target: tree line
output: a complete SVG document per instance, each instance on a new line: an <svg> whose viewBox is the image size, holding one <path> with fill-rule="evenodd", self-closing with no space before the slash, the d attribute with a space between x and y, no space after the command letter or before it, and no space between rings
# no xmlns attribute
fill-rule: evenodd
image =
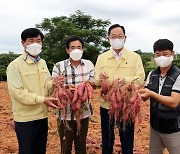
<svg viewBox="0 0 180 154"><path fill-rule="evenodd" d="M46 60L49 70L51 71L55 63L64 59L69 58L65 50L65 42L67 38L73 35L77 35L83 38L85 43L84 50L83 58L91 60L95 64L99 54L109 49L110 45L107 41L107 29L111 23L109 20L95 19L91 16L85 14L79 10L72 14L68 17L64 16L50 18L44 18L40 24L36 24L36 27L40 29L44 33L43 50L41 57ZM0 54L0 81L6 81L6 69L9 63L19 55L12 52L5 54ZM146 75L153 69L155 68L155 64L153 62L153 53L142 52L141 50L135 50L142 58L143 64L145 69ZM180 59L178 55L174 61L180 68Z"/></svg>
<svg viewBox="0 0 180 154"><path fill-rule="evenodd" d="M7 77L6 79L6 69L9 63L13 60L19 56L20 55L12 52L11 52L4 54L0 54L0 81L6 81ZM139 53L142 59L143 64L145 71L146 77L149 73L149 72L156 68L156 66L154 60L154 56L152 52L142 52L139 50L133 52ZM173 63L178 67L180 68L180 54L177 54L174 59ZM86 58L91 60L91 57L88 58ZM96 55L96 59L97 57L99 55ZM45 59L47 62L48 63L47 59ZM50 72L52 71L51 69Z"/></svg>

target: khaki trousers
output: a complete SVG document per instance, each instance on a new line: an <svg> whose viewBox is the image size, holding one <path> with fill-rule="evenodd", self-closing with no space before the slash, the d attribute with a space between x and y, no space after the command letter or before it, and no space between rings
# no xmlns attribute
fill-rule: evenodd
<svg viewBox="0 0 180 154"><path fill-rule="evenodd" d="M180 154L180 132L173 133L169 134L166 134L160 133L155 130L151 127L150 128L150 139L149 150L149 154L163 154L163 151L166 147L169 153L170 154Z"/></svg>
<svg viewBox="0 0 180 154"><path fill-rule="evenodd" d="M68 124L71 129L72 130L66 130L68 129L64 126L63 121L58 120L58 129L60 138L61 148L61 154L71 154L73 141L74 141L75 151L76 154L86 154L86 139L88 131L89 120L89 116L88 118L81 119L81 128L79 133L77 133L77 124L75 120L68 121Z"/></svg>

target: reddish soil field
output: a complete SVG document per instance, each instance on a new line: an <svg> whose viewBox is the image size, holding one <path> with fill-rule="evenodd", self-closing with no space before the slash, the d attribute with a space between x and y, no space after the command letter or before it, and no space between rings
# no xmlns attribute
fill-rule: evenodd
<svg viewBox="0 0 180 154"><path fill-rule="evenodd" d="M6 153L11 154L13 153L17 154L18 152L18 146L15 131L14 133L13 121L12 108L11 101L9 97L7 87L7 83L5 82L0 82L0 154L4 154ZM87 140L87 153L90 154L100 154L101 152L101 135L100 122L99 105L100 105L98 101L99 97L99 90L95 90L92 104L93 106L94 114L91 116ZM149 140L149 102L145 102L142 106L143 110L143 121L140 125L136 123L135 130L134 153L135 154L147 154L149 145L148 146ZM57 132L56 119L55 110L51 109L50 108L48 118L49 116L49 130L48 134L47 153L48 154L56 153L60 153L60 146L59 137ZM114 148L114 154L120 154L121 152L121 146L119 140L118 131L116 127L115 131L117 135L116 136Z"/></svg>

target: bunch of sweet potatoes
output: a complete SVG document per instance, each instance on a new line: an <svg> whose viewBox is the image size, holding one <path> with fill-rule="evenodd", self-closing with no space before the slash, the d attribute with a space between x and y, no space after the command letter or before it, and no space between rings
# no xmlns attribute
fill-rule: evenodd
<svg viewBox="0 0 180 154"><path fill-rule="evenodd" d="M135 119L137 116L140 124L142 120L142 115L141 108L142 100L138 92L142 85L137 85L133 80L131 83L127 83L127 85L124 80L121 79L123 78L118 78L112 81L113 82L108 81L108 77L106 73L101 73L99 77L101 82L101 91L100 91L102 98L106 101L110 102L110 107L109 114L114 117L117 123L121 122L122 120L124 124L125 124L131 120L134 124L135 120Z"/></svg>
<svg viewBox="0 0 180 154"><path fill-rule="evenodd" d="M76 119L79 130L80 128L80 119L81 107L84 102L88 102L90 103L92 98L93 92L93 88L90 83L91 82L86 81L79 84L75 86L76 85L65 85L66 78L64 76L60 76L54 79L53 89L50 95L58 99L57 104L56 104L59 108L60 109L62 114L60 115L64 116L65 121L66 120L67 110L67 106L69 105Z"/></svg>

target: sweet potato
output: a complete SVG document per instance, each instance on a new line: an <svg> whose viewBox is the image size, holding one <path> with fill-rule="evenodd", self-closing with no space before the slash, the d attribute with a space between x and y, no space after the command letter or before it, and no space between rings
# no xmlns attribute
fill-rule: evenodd
<svg viewBox="0 0 180 154"><path fill-rule="evenodd" d="M107 98L106 96L108 92L108 78L109 78L107 74L105 73L100 73L99 78L101 82L101 88L100 93L102 97L106 102Z"/></svg>
<svg viewBox="0 0 180 154"><path fill-rule="evenodd" d="M72 91L70 89L66 89L66 93L68 97L71 101L73 100L73 96L74 96Z"/></svg>
<svg viewBox="0 0 180 154"><path fill-rule="evenodd" d="M93 88L88 82L86 85L88 93L88 98L91 100L93 96Z"/></svg>
<svg viewBox="0 0 180 154"><path fill-rule="evenodd" d="M116 110L118 106L116 96L116 92L114 92L111 97L111 104L113 109Z"/></svg>
<svg viewBox="0 0 180 154"><path fill-rule="evenodd" d="M141 85L140 86L136 85L135 86L134 81L130 83L125 84L125 81L120 78L118 78L109 83L108 92L108 100L111 104L109 113L111 117L115 117L115 120L117 123L123 121L123 128L125 128L126 123L132 120L133 124L135 122L135 118L138 117L140 123L142 121L141 102L142 101L140 96L138 92ZM101 91L101 96L103 97L107 96L103 93L102 93L103 91Z"/></svg>
<svg viewBox="0 0 180 154"><path fill-rule="evenodd" d="M74 94L72 101L72 104L76 102L78 99L78 89L75 89Z"/></svg>
<svg viewBox="0 0 180 154"><path fill-rule="evenodd" d="M88 100L88 91L86 86L85 85L84 91L81 98L81 102L83 103Z"/></svg>
<svg viewBox="0 0 180 154"><path fill-rule="evenodd" d="M132 97L131 97L129 102L132 104L134 104L137 98L137 94L136 94Z"/></svg>
<svg viewBox="0 0 180 154"><path fill-rule="evenodd" d="M77 88L77 91L80 98L81 98L85 89L85 82L84 84L83 82L79 84Z"/></svg>
<svg viewBox="0 0 180 154"><path fill-rule="evenodd" d="M83 82L76 86L74 85L65 85L65 78L64 76L60 76L54 79L53 88L51 92L51 96L56 97L58 100L57 105L61 111L61 116L63 116L65 124L67 124L68 125L66 121L67 111L68 106L70 105L71 110L73 111L75 116L78 127L78 131L80 128L80 121L81 109L82 103L83 103L93 98L93 89L89 82ZM68 126L65 127L68 128Z"/></svg>
<svg viewBox="0 0 180 154"><path fill-rule="evenodd" d="M103 78L102 80L102 84L101 93L106 94L107 94L108 90L108 86L106 78Z"/></svg>
<svg viewBox="0 0 180 154"><path fill-rule="evenodd" d="M113 87L112 86L108 93L108 100L111 101L111 97L114 92L115 92L115 88Z"/></svg>

